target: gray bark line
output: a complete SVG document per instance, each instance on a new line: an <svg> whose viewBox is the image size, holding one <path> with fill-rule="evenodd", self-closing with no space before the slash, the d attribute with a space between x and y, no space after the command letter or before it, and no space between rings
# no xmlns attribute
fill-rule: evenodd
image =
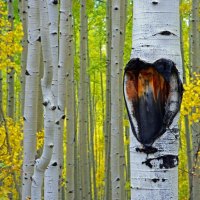
<svg viewBox="0 0 200 200"><path fill-rule="evenodd" d="M191 29L190 32L190 61L191 69L192 73L199 73L200 71L200 60L199 56L200 52L200 33L199 26L200 18L199 13L200 5L198 0L193 0L192 3L192 10L190 22ZM200 162L200 158L199 154L200 148L200 126L199 124L194 122L191 127L192 139L192 162L193 160L192 167L192 174L193 174L190 194L190 198L193 200L197 200L199 198L200 194L200 186L199 188L200 182L200 168L199 170ZM191 74L192 77L194 77L194 74ZM194 108L192 112L195 112Z"/></svg>
<svg viewBox="0 0 200 200"><path fill-rule="evenodd" d="M81 174L80 178L81 178L80 183L82 199L90 199L91 197L89 181L89 174L88 151L88 129L87 125L88 121L88 105L87 107L88 102L87 98L88 92L88 82L87 71L86 73L88 59L87 58L87 42L88 38L87 31L87 27L86 0L81 0L80 5L81 5L80 10L80 71L79 102L79 123L78 121L79 130L78 134L79 136L80 166Z"/></svg>

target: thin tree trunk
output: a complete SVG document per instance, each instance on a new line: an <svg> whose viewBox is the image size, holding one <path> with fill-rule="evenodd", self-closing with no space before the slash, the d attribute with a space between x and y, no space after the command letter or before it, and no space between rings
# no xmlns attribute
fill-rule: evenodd
<svg viewBox="0 0 200 200"><path fill-rule="evenodd" d="M34 173L32 177L31 199L34 200L41 200L42 196L42 190L44 174L47 167L48 166L52 156L53 149L54 143L53 145L54 134L55 112L56 107L54 103L54 99L52 91L52 77L53 73L51 56L51 52L49 34L48 11L47 4L46 0L42 0L40 3L40 19L41 27L40 25L42 50L44 66L44 75L41 81L42 91L43 96L44 114L44 143L43 152L40 158L36 160L34 169Z"/></svg>
<svg viewBox="0 0 200 200"><path fill-rule="evenodd" d="M200 18L199 13L200 5L198 0L193 0L192 3L192 7L191 34L191 53L191 60L192 72L199 73L200 73L200 35L199 26ZM193 156L193 174L192 189L191 196L192 200L196 200L199 198L200 194L200 186L199 188L200 182L200 158L199 154L200 148L200 127L199 123L198 123L193 122L191 130L192 130L192 136Z"/></svg>
<svg viewBox="0 0 200 200"><path fill-rule="evenodd" d="M15 104L14 93L15 95L14 86L14 79L15 69L14 71L13 66L8 66L7 71L7 117L14 119L14 108ZM14 15L13 6L13 2L14 1L10 0L8 2L8 20L10 23L10 30L8 31L13 31L14 25ZM11 56L11 61L13 61L13 59Z"/></svg>
<svg viewBox="0 0 200 200"><path fill-rule="evenodd" d="M86 71L87 65L87 26L86 5L86 0L81 0L80 5L81 3L80 18L80 77L79 98L79 135L80 141L79 139L80 159L81 177L82 199L85 200L83 199L89 200L90 198L89 176L88 159L88 151L87 147L88 147L87 143L88 139L87 126L88 119L87 118L88 109L87 102L87 98L88 92L87 87L88 87Z"/></svg>
<svg viewBox="0 0 200 200"><path fill-rule="evenodd" d="M23 48L21 56L21 76L20 80L21 84L21 96L20 94L21 115L25 114L24 113L24 107L25 89L25 74L27 59L28 48L27 35L27 15L28 1L26 0L22 0L21 3L21 12L20 16L23 27L23 31L24 35L22 41L22 46Z"/></svg>
<svg viewBox="0 0 200 200"><path fill-rule="evenodd" d="M89 151L88 153L89 161L88 165L89 169L90 182L89 187L90 185L90 196L91 200L96 200L98 197L98 195L96 183L96 167L94 151L94 136L95 132L94 127L94 111L93 113L94 104L91 92L91 81L89 75L87 75L88 89L88 96L87 100L88 110L88 116L87 116L89 124L88 129L88 147ZM90 68L90 56L89 45L88 34L88 30L87 33L87 67ZM100 53L100 61L101 59L101 51ZM88 23L87 25L87 30L88 28Z"/></svg>
<svg viewBox="0 0 200 200"><path fill-rule="evenodd" d="M120 14L121 10L120 6L120 1L118 0L113 0L112 3L112 34L111 55L111 174L112 196L112 200L116 200L121 199L120 169L119 165L120 149L119 144L121 131L119 127L120 121L121 120L120 113L120 91L119 87L120 79L120 29Z"/></svg>
<svg viewBox="0 0 200 200"><path fill-rule="evenodd" d="M78 115L78 106L76 102L75 104L75 121L75 143L74 150L75 154L74 161L74 171L75 175L74 178L75 192L74 196L76 200L80 200L80 190L79 171L79 167L78 150L78 146L79 140L77 132L77 120L76 120L79 116ZM74 43L74 55L75 57L77 53L76 48L76 40L77 42L75 27L75 20L73 17L73 21L74 29L73 27ZM78 86L77 82L75 82L74 91L75 89L74 95L74 99L76 99L76 94L78 90Z"/></svg>
<svg viewBox="0 0 200 200"><path fill-rule="evenodd" d="M126 156L127 160L126 167L126 181L127 185L126 190L126 200L129 200L131 198L130 191L130 187L128 187L130 184L130 153L129 148L130 150L129 140L130 136L129 131L129 127L126 126L125 128L126 140L127 141L126 148ZM128 120L127 118L126 120Z"/></svg>
<svg viewBox="0 0 200 200"><path fill-rule="evenodd" d="M76 134L75 133L76 129L75 118L76 115L75 110L75 103L76 105L75 96L75 92L74 71L74 50L73 29L72 2L73 1L69 0L67 2L66 9L66 13L67 21L66 19L67 31L67 58L66 56L67 62L67 93L66 99L67 105L67 114L66 118L67 122L67 151L66 172L67 194L67 200L74 200L75 198L75 179L74 181L75 176L74 171L75 173L75 138Z"/></svg>
<svg viewBox="0 0 200 200"><path fill-rule="evenodd" d="M97 194L96 181L96 167L95 163L94 148L94 120L93 103L91 92L91 87L89 83L89 104L90 110L89 108L90 117L89 115L90 119L90 145L91 159L92 171L92 175L93 181L92 179L93 191L93 196L94 198L92 199L96 200L98 198ZM90 84L90 81L89 82Z"/></svg>
<svg viewBox="0 0 200 200"><path fill-rule="evenodd" d="M40 58L40 32L39 9L39 0L30 0L28 3L28 52L26 74L25 98L24 111L24 149L23 176L22 195L22 199L25 200L31 197L31 183L33 172L35 160L36 152L36 142L37 120L37 109L38 89Z"/></svg>
<svg viewBox="0 0 200 200"><path fill-rule="evenodd" d="M179 133L177 124L178 118L177 114L168 130L159 138L153 143L153 148L156 152L149 154L146 152L141 152L141 145L131 131L130 134L130 148L131 170L131 199L137 200L154 199L154 200L169 199L178 200L178 141L179 143L178 135ZM174 0L164 1L153 1L143 0L145 1L136 0L134 1L133 22L134 26L133 31L133 46L131 56L131 58L137 58L152 63L161 58L170 59L175 63L182 77L182 62L180 48L180 44L179 1ZM170 93L174 97L173 91L171 89Z"/></svg>
<svg viewBox="0 0 200 200"><path fill-rule="evenodd" d="M119 77L119 100L120 112L119 114L120 118L119 123L120 137L119 141L120 153L119 163L120 167L120 185L121 193L120 191L121 196L121 200L125 198L125 159L124 138L123 119L124 110L123 91L123 80L122 78L124 62L123 63L124 49L125 36L126 22L126 8L127 0L121 0L120 3L121 4L120 7L120 61L119 68L120 72Z"/></svg>
<svg viewBox="0 0 200 200"><path fill-rule="evenodd" d="M106 58L107 65L106 72L106 113L105 132L105 200L111 199L111 186L110 167L110 147L111 127L111 79L111 34L112 36L111 31L112 31L111 26L111 7L112 5L111 0L108 0L106 5L106 22L107 36L106 49L107 53Z"/></svg>
<svg viewBox="0 0 200 200"><path fill-rule="evenodd" d="M188 172L189 190L189 195L191 198L192 188L192 156L191 139L191 132L189 122L188 116L184 116L185 134L186 144L187 150L187 154ZM184 48L183 43L184 45L183 36L183 24L182 26L183 17L181 17L180 20L180 25L181 29L180 33L181 45L182 63L183 63L183 81L186 85L187 84L186 69L186 67L184 61Z"/></svg>

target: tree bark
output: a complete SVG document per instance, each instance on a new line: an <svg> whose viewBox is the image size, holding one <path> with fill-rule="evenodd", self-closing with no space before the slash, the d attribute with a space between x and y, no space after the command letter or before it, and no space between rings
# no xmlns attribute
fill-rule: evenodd
<svg viewBox="0 0 200 200"><path fill-rule="evenodd" d="M40 33L39 10L39 0L33 0L35 1L30 0L28 3L28 49L27 66L25 74L26 74L25 98L24 111L24 151L23 174L22 198L24 200L31 197L31 183L33 172L35 160L36 152L36 142L37 120L37 109L38 89L40 58Z"/></svg>
<svg viewBox="0 0 200 200"><path fill-rule="evenodd" d="M34 168L34 173L32 177L31 199L34 200L40 200L42 197L42 189L43 183L44 173L51 159L53 150L54 129L55 117L55 110L56 108L54 103L54 99L52 91L52 77L53 73L51 56L50 39L49 40L48 11L47 4L46 0L42 0L40 3L40 19L41 27L40 25L41 39L42 48L44 67L44 75L41 81L42 91L43 96L44 114L44 143L43 152L40 158L36 160L36 162Z"/></svg>
<svg viewBox="0 0 200 200"><path fill-rule="evenodd" d="M184 118L185 133L186 145L187 157L188 171L189 193L189 197L191 197L192 191L192 176L193 178L192 171L192 155L191 138L191 131L189 123L189 119L188 116L184 116ZM183 70L183 80L184 84L187 84L186 70L186 66L184 62L184 48L183 43L184 45L183 36L183 18L181 15L180 20L180 24L181 30L180 34L181 44L181 52L182 56ZM181 2L182 4L182 1Z"/></svg>
<svg viewBox="0 0 200 200"><path fill-rule="evenodd" d="M66 172L67 194L67 199L70 200L74 200L75 198L75 179L74 181L75 176L74 171L75 173L75 139L76 133L75 135L76 128L75 119L76 115L75 110L76 104L75 95L75 91L74 70L74 44L73 35L72 6L72 2L71 0L67 0L66 9L66 23L67 51L67 58L66 56L67 64L66 62L67 70L67 74L66 72L67 80L67 94L66 98L67 106L67 114L66 118L67 124L67 151Z"/></svg>
<svg viewBox="0 0 200 200"><path fill-rule="evenodd" d="M89 114L90 122L90 140L89 138L90 144L90 155L91 165L89 166L92 166L92 182L93 190L92 190L94 195L92 196L94 196L94 200L96 200L98 198L96 184L96 168L94 152L94 132L95 134L94 125L94 118L93 105L93 101L91 93L91 85L90 83L89 85L89 110L90 116ZM90 82L90 81L89 79L89 84Z"/></svg>
<svg viewBox="0 0 200 200"><path fill-rule="evenodd" d="M110 163L110 148L111 128L111 79L111 34L112 36L111 31L112 31L111 26L111 7L112 5L111 0L108 0L106 6L106 26L107 32L106 51L106 113L105 132L105 200L110 199L111 199L111 190Z"/></svg>
<svg viewBox="0 0 200 200"><path fill-rule="evenodd" d="M112 200L116 200L121 199L120 176L120 172L119 161L120 151L119 144L121 131L119 126L121 117L120 116L120 91L119 87L120 79L120 29L120 0L113 0L112 3L112 32L111 53L111 161L111 176Z"/></svg>
<svg viewBox="0 0 200 200"><path fill-rule="evenodd" d="M14 97L15 99L14 93L15 95L14 86L14 81L15 69L14 71L13 66L8 66L7 71L7 117L14 119L14 113L15 101ZM11 0L9 1L8 2L8 20L10 23L10 30L8 31L13 31L14 25L14 16L13 5L13 1ZM10 57L11 61L13 61L13 57Z"/></svg>
<svg viewBox="0 0 200 200"><path fill-rule="evenodd" d="M124 43L125 39L126 21L126 8L127 0L121 0L120 3L121 4L120 7L120 57L119 72L120 70L119 79L119 97L120 111L119 115L120 117L119 124L120 136L119 141L120 153L119 157L120 173L120 185L121 193L120 191L121 196L121 200L125 198L125 158L124 133L123 118L124 110L123 91L123 70L124 62L123 58L124 54Z"/></svg>
<svg viewBox="0 0 200 200"><path fill-rule="evenodd" d="M87 65L87 25L86 4L86 0L81 0L80 5L81 5L80 14L80 77L79 98L79 141L80 159L81 179L82 199L90 199L90 193L89 180L88 149L88 135L87 131L88 115L88 107L87 103L88 93L88 87L86 71Z"/></svg>
<svg viewBox="0 0 200 200"><path fill-rule="evenodd" d="M20 112L21 110L21 115L23 115L24 111L24 107L25 89L25 74L27 59L28 48L27 35L27 13L28 1L26 0L22 0L21 3L21 9L20 16L23 28L23 31L24 35L22 41L22 46L23 48L21 56L21 76L20 80L21 84L21 92L20 96L21 106Z"/></svg>
<svg viewBox="0 0 200 200"><path fill-rule="evenodd" d="M130 148L131 170L131 199L138 200L153 199L157 200L166 199L171 199L175 200L178 199L178 141L179 143L178 134L178 126L177 124L178 118L177 114L168 130L159 138L154 142L153 147L157 149L157 151L151 154L140 151L141 145L131 131L130 136ZM134 26L133 31L133 46L131 56L131 58L137 58L152 63L160 58L164 58L172 60L178 68L181 77L182 75L182 62L180 50L180 44L179 1L174 0L164 1L150 0L152 1L144 0L145 1L136 0L134 1L133 22ZM171 157L173 161L171 167L160 167L165 163L164 158Z"/></svg>
<svg viewBox="0 0 200 200"><path fill-rule="evenodd" d="M199 26L200 18L199 13L200 5L198 0L193 0L192 3L192 10L191 29L191 38L190 43L191 41L190 47L191 53L190 51L191 57L191 64L192 72L195 73L200 73L200 43L200 35ZM193 122L191 129L192 133L192 138L193 158L193 175L191 196L192 200L196 200L199 198L200 194L200 186L199 188L200 182L200 158L199 154L200 150L200 127L199 123L197 123ZM194 76L194 74L191 75Z"/></svg>
<svg viewBox="0 0 200 200"><path fill-rule="evenodd" d="M59 61L58 46L58 1L56 0L47 0L49 17L50 42L52 57L53 73L52 86L52 90L55 101L56 110L55 119L56 117L54 128L54 143L53 154L49 165L46 171L45 170L44 192L44 198L49 200L58 199L60 198L61 192L60 187L59 189L60 183L60 178L61 178L60 174L60 170L62 169L62 165L60 159L62 148L62 140L63 136L61 133L59 122L58 107L58 59Z"/></svg>

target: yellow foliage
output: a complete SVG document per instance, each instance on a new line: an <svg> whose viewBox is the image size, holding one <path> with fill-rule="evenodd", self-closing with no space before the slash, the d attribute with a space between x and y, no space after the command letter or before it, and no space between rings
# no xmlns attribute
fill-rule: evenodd
<svg viewBox="0 0 200 200"><path fill-rule="evenodd" d="M180 11L181 15L189 15L191 11L192 4L191 1L187 1L182 3L181 3L180 7Z"/></svg>
<svg viewBox="0 0 200 200"><path fill-rule="evenodd" d="M23 151L22 146L23 148L22 142L23 144L23 134L22 130L23 124L23 120L18 121L20 122L15 122L10 118L6 118L6 121L1 123L0 126L0 172L1 170L0 177L0 197L4 199L10 199L8 195L12 194L13 199L18 199L18 194L16 188L16 184L19 185L21 184L21 175ZM40 149L43 145L43 138L44 132L42 131L37 134L37 149Z"/></svg>
<svg viewBox="0 0 200 200"><path fill-rule="evenodd" d="M44 141L44 130L37 132L37 150L41 149L43 147Z"/></svg>
<svg viewBox="0 0 200 200"><path fill-rule="evenodd" d="M13 26L13 31L11 26L11 24L8 20L6 6L4 1L0 0L0 70L5 68L8 67L13 68L17 71L21 70L20 69L20 68L16 61L16 55L20 53L22 51L22 47L20 43L21 40L23 36L23 32L22 25L21 23L15 23Z"/></svg>
<svg viewBox="0 0 200 200"><path fill-rule="evenodd" d="M192 79L191 80L189 84L185 85L184 86L184 92L182 104L181 109L181 114L183 115L187 115L189 116L189 120L190 124L199 122L200 118L200 81L199 79L200 75L196 74L195 73L195 77Z"/></svg>
<svg viewBox="0 0 200 200"><path fill-rule="evenodd" d="M19 181L21 178L22 153L22 123L21 121L17 123L13 122L13 120L8 118L7 120L6 118L6 125L4 122L0 127L0 172L1 170L0 177L1 186L0 189L0 197L7 199L9 194L12 194L13 198L13 199L17 199L17 191L16 191L14 178Z"/></svg>

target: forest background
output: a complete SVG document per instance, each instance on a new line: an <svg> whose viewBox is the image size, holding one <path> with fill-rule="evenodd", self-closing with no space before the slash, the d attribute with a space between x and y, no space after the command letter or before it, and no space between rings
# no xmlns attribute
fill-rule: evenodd
<svg viewBox="0 0 200 200"><path fill-rule="evenodd" d="M86 12L81 11L81 4L79 0L74 0L72 8L73 17L72 22L71 42L72 40L73 69L74 79L69 81L64 93L66 96L66 91L70 92L70 88L73 83L74 97L68 95L67 102L71 100L74 102L75 113L75 124L74 129L75 135L73 145L75 173L74 180L75 188L81 188L79 177L84 173L84 169L80 170L82 166L82 161L87 160L86 171L88 170L89 179L82 190L90 190L90 199L104 199L109 193L109 183L110 176L109 172L110 166L107 153L110 148L109 123L109 100L108 95L110 90L109 86L109 71L110 59L107 47L109 42L109 20L111 20L108 10L109 1L89 0L85 4ZM0 0L0 122L0 199L19 199L22 194L21 188L22 182L23 148L23 135L25 116L24 118L25 78L29 72L26 68L28 39L27 38L27 11L24 11L24 1L13 0L8 2ZM200 64L200 6L197 0L182 0L180 5L181 31L181 37L184 77L184 93L179 124L180 130L179 169L179 200L190 199L191 189L194 186L193 177L200 178L200 168L199 164L200 146L199 124L200 116L200 82L199 78ZM67 133L68 116L64 105L62 117L55 123L63 125L63 130L59 146L64 147L59 151L63 152L59 159L60 164L59 179L59 194L64 200L69 192L67 170L69 163L66 157L71 150L67 147L71 145L68 139L70 138ZM121 151L121 157L120 164L123 176L121 189L125 199L130 199L130 170L129 147L129 124L124 107L122 110L122 127L123 137L120 145ZM125 4L124 21L124 49L122 49L123 63L129 62L132 46L132 39L133 1L127 0ZM37 119L35 123L37 127L37 158L41 157L44 141L44 132L43 107L45 103L43 99L41 81L38 82L37 114ZM86 52L82 52L86 58L85 71L81 71L80 66L84 64L80 54L84 47ZM43 67L42 56L40 56L40 73L37 74L40 81L43 76ZM85 113L86 125L83 129L80 121L81 117L81 113ZM82 93L86 93L86 101L84 101L84 108L81 108L81 99L84 98ZM85 140L79 141L82 139L80 130L87 130L84 136ZM82 33L87 40L84 45L81 43ZM81 19L86 18L83 30ZM81 93L80 84L84 86ZM79 190L75 193L81 195Z"/></svg>

